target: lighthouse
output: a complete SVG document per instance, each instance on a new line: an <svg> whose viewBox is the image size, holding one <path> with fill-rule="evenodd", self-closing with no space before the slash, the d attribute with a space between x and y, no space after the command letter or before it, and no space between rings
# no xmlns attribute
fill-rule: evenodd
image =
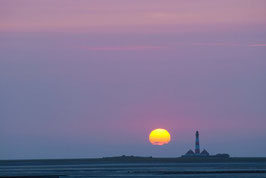
<svg viewBox="0 0 266 178"><path fill-rule="evenodd" d="M200 150L199 137L199 133L200 132L196 131L196 135L195 146L195 153L196 155L200 155Z"/></svg>
<svg viewBox="0 0 266 178"><path fill-rule="evenodd" d="M195 136L195 152L193 152L190 148L185 155L182 155L182 157L194 157L192 158L199 157L209 157L224 158L228 158L231 156L228 154L222 154L210 155L207 150L203 149L202 153L201 151L200 153L199 135L199 131L196 131Z"/></svg>

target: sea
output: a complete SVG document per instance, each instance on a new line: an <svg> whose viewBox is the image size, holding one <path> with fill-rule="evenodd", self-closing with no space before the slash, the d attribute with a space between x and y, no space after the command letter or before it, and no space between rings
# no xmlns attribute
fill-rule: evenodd
<svg viewBox="0 0 266 178"><path fill-rule="evenodd" d="M235 161L221 162L186 162L148 161L147 162L143 161L101 161L71 160L73 161L65 160L59 160L55 161L47 160L30 160L26 161L0 161L0 178L6 177L11 178L19 178L17 177L25 178L27 177L32 178L76 178L99 177L116 177L120 178L135 177L166 177L189 178L197 177L198 178L266 178L266 161L249 161L239 162Z"/></svg>

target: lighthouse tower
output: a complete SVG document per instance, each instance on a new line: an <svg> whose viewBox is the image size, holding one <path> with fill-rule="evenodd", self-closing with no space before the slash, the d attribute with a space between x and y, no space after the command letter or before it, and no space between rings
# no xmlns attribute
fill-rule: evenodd
<svg viewBox="0 0 266 178"><path fill-rule="evenodd" d="M200 155L200 150L199 137L199 133L200 132L196 131L196 135L195 148L195 153L196 155Z"/></svg>

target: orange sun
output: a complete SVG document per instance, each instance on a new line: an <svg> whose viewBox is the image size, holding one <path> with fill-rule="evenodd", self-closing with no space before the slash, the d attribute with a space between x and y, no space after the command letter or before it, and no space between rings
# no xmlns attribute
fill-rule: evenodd
<svg viewBox="0 0 266 178"><path fill-rule="evenodd" d="M156 145L163 145L169 143L171 139L171 137L168 131L164 129L159 128L154 130L150 133L149 138L149 142L150 140L151 144Z"/></svg>

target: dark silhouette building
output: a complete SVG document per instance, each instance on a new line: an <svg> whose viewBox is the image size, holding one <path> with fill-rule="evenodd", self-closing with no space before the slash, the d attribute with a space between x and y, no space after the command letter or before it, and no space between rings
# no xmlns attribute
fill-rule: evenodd
<svg viewBox="0 0 266 178"><path fill-rule="evenodd" d="M195 156L195 154L191 149L184 155L189 156Z"/></svg>

